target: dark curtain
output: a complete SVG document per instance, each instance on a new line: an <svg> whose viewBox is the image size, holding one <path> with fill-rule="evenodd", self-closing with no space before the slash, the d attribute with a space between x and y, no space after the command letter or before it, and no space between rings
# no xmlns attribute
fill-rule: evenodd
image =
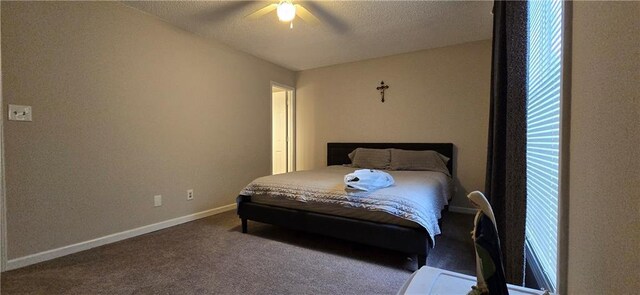
<svg viewBox="0 0 640 295"><path fill-rule="evenodd" d="M524 249L526 207L526 67L527 33L527 1L494 1L494 10L490 115L487 167L485 190L494 212L502 249L506 282L522 286L524 279L525 256Z"/></svg>

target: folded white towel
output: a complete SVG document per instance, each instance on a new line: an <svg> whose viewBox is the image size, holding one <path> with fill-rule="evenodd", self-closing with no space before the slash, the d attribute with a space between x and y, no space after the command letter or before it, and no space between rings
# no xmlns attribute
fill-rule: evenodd
<svg viewBox="0 0 640 295"><path fill-rule="evenodd" d="M366 191L372 191L377 189L384 188L390 186L394 184L394 179L390 174L383 171L371 169L360 169L344 176L344 181L348 188Z"/></svg>

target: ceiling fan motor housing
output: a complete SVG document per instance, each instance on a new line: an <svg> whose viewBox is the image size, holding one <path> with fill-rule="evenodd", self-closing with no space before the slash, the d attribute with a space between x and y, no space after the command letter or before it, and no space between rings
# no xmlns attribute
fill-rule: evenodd
<svg viewBox="0 0 640 295"><path fill-rule="evenodd" d="M293 20L295 18L296 14L296 8L292 3L291 1L284 0L279 3L277 7L277 15L280 21L285 22L289 22Z"/></svg>

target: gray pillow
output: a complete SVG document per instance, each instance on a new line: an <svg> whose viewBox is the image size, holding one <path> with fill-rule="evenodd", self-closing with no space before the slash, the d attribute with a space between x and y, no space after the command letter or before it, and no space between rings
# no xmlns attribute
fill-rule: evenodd
<svg viewBox="0 0 640 295"><path fill-rule="evenodd" d="M358 148L354 149L350 154L349 152L348 156L352 163L353 161L353 160L357 150L359 149Z"/></svg>
<svg viewBox="0 0 640 295"><path fill-rule="evenodd" d="M348 155L352 160L353 167L361 168L380 169L388 169L390 164L391 154L390 149L378 149L358 148ZM353 157L350 155L353 154Z"/></svg>
<svg viewBox="0 0 640 295"><path fill-rule="evenodd" d="M397 149L392 149L391 154L390 169L393 170L433 171L445 173L445 174L450 176L450 173L447 168L446 163L450 159L432 150L422 151L413 151Z"/></svg>

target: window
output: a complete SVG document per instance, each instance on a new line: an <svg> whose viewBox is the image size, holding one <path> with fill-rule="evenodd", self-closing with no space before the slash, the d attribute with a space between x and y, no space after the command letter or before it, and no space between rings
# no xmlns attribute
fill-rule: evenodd
<svg viewBox="0 0 640 295"><path fill-rule="evenodd" d="M527 205L526 238L527 260L531 267L539 284L553 291L556 290L558 225L558 200L560 133L560 108L562 73L562 46L563 2L555 0L528 1L528 15L527 104L527 147L526 151L527 173Z"/></svg>

